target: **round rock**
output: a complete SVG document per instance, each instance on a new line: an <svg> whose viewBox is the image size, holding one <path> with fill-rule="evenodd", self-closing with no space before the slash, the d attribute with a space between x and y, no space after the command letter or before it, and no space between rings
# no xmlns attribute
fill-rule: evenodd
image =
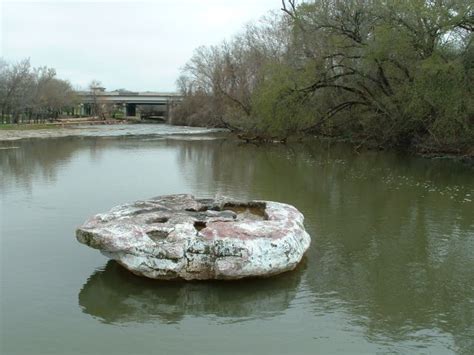
<svg viewBox="0 0 474 355"><path fill-rule="evenodd" d="M294 207L287 204L269 201L238 201L226 198L212 199L196 199L191 195L180 194L157 197L118 206L106 213L94 216L77 229L76 236L78 241L93 248L97 249L135 274L155 279L240 279L246 277L262 277L274 275L294 269L310 245L310 238L303 225L304 216Z"/></svg>

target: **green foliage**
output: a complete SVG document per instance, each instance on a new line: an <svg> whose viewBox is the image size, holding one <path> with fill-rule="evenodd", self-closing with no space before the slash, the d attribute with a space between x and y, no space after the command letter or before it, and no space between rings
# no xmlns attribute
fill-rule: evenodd
<svg viewBox="0 0 474 355"><path fill-rule="evenodd" d="M467 76L461 62L457 60L448 62L437 56L433 56L421 62L415 77L413 85L413 95L409 101L407 114L412 114L412 120L419 122L422 127L426 129L432 141L439 146L467 144L474 136L474 129L472 120L474 116L474 102L471 86L474 78Z"/></svg>
<svg viewBox="0 0 474 355"><path fill-rule="evenodd" d="M353 0L321 0L305 1L298 5L293 1L285 0L280 20L262 27L257 26L219 47L200 49L192 59L184 76L188 95L196 95L189 88L197 87L205 91L213 105L211 111L224 120L230 119L235 127L261 135L285 137L302 132L337 136L375 145L414 149L472 153L474 142L474 109L472 84L474 77L474 9L471 2L464 0L401 0L397 1ZM281 43L276 52L267 43ZM263 32L266 40L261 42Z"/></svg>
<svg viewBox="0 0 474 355"><path fill-rule="evenodd" d="M61 128L61 125L55 124L1 124L0 126L0 130L30 130L49 129L54 129Z"/></svg>
<svg viewBox="0 0 474 355"><path fill-rule="evenodd" d="M311 112L311 107L305 104L306 96L299 89L300 82L304 82L301 72L306 73L305 69L299 73L286 65L278 64L268 64L264 70L264 75L265 79L253 93L252 112L255 123L255 128L260 134L281 137L286 137L296 133L307 126L313 119Z"/></svg>

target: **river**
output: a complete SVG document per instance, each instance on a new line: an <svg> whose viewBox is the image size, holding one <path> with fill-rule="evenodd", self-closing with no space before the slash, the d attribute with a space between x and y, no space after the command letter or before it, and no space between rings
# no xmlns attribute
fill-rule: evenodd
<svg viewBox="0 0 474 355"><path fill-rule="evenodd" d="M296 144L255 146L229 139L225 133L161 125L84 128L64 137L32 138L0 142L1 304L1 354L238 354L242 353L265 354L474 354L474 168L448 160L430 160L386 152L355 152L350 146L314 140ZM146 280L134 276L96 251L79 244L75 239L75 228L92 215L125 202L173 193L191 193L200 197L226 195L246 199L267 199L293 204L305 214L305 226L312 238L312 244L302 264L294 271L269 279L228 282L165 282Z"/></svg>

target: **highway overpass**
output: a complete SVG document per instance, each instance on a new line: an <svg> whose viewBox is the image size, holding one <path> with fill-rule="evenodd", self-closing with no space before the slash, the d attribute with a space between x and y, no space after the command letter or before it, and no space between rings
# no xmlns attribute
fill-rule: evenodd
<svg viewBox="0 0 474 355"><path fill-rule="evenodd" d="M110 91L106 91L102 88L96 88L90 91L79 91L80 103L77 114L84 116L92 115L94 112L94 106L106 107L111 108L115 111L120 111L123 117L133 117L140 116L140 108L147 106L154 106L165 118L169 118L170 114L170 110L178 104L182 100L182 96L176 93L168 92L135 92L123 90Z"/></svg>

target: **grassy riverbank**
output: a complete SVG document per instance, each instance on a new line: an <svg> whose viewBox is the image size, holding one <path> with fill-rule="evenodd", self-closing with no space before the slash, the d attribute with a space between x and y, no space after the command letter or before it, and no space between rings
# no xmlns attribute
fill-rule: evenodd
<svg viewBox="0 0 474 355"><path fill-rule="evenodd" d="M95 118L89 117L83 117L81 118L68 118L60 119L52 123L30 123L8 124L0 124L0 131L5 130L34 130L47 129L70 128L71 126L88 125L107 125L124 124L137 123L141 121L134 119L113 119L99 120Z"/></svg>
<svg viewBox="0 0 474 355"><path fill-rule="evenodd" d="M47 123L49 124L1 124L0 126L0 130L31 130L50 129L61 128L61 125Z"/></svg>

